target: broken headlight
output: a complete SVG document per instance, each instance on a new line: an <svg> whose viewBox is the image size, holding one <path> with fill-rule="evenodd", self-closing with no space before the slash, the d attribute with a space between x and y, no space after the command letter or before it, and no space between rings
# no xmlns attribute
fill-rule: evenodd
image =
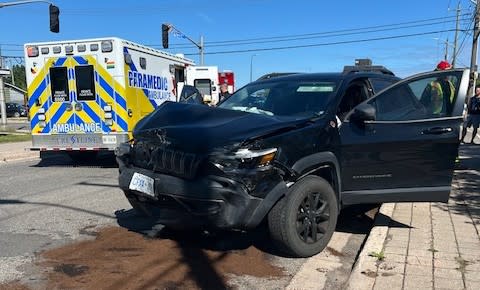
<svg viewBox="0 0 480 290"><path fill-rule="evenodd" d="M223 171L228 171L238 169L249 169L262 168L268 166L274 160L277 153L277 148L264 149L256 150L243 148L229 154L216 155L212 160L215 166Z"/></svg>

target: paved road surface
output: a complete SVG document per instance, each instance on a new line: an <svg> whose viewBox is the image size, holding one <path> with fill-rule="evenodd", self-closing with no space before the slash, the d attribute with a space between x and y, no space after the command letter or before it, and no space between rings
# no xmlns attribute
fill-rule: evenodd
<svg viewBox="0 0 480 290"><path fill-rule="evenodd" d="M260 230L252 233L178 233L165 231L159 226L135 214L117 186L117 169L113 160L107 156L94 164L77 166L65 156L58 156L44 161L34 160L0 164L0 270L0 283L20 283L32 288L66 288L128 285L132 288L184 286L189 287L227 287L234 286L240 289L297 287L314 278L314 288L341 289L349 274L354 260L373 220L364 213L373 216L374 206L353 207L343 211L337 229L327 250L312 259L294 259L282 257L271 247L264 233Z"/></svg>

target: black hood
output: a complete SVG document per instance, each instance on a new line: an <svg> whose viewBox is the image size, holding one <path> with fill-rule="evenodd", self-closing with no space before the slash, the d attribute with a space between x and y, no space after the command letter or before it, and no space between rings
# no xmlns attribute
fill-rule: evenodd
<svg viewBox="0 0 480 290"><path fill-rule="evenodd" d="M173 102L166 102L139 122L134 130L134 138L139 139L150 140L154 142L159 142L162 138L167 144L171 144L180 149L190 152L207 153L220 146L242 143L246 140L259 137L279 131L282 131L297 127L298 125L306 123L306 119L300 119L289 117L277 117L244 112L192 104L188 104Z"/></svg>

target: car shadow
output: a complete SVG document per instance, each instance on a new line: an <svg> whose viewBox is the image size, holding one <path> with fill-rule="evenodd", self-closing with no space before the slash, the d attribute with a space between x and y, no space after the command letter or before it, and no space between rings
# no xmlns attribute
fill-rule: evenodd
<svg viewBox="0 0 480 290"><path fill-rule="evenodd" d="M118 168L118 165L112 152L99 152L95 158L90 158L90 156L86 156L86 158L81 158L74 160L68 156L68 154L64 152L47 152L43 152L42 157L40 161L36 164L30 167L85 167L108 168Z"/></svg>
<svg viewBox="0 0 480 290"><path fill-rule="evenodd" d="M264 222L256 228L249 231L214 231L214 232L198 230L174 230L167 228L160 224L153 218L138 215L134 209L122 210L115 212L118 225L131 231L142 234L145 238L158 239L166 239L173 240L185 247L216 251L226 251L243 250L253 246L262 251L268 254L282 257L291 258L277 249L271 242L266 222ZM350 206L341 211L337 224L336 231L341 232L357 234L368 234L373 224L373 218L378 209L378 205L357 205Z"/></svg>

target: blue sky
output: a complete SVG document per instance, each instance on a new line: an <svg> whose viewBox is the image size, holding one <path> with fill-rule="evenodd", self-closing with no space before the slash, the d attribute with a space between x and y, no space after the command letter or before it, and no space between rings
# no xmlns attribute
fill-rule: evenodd
<svg viewBox="0 0 480 290"><path fill-rule="evenodd" d="M161 23L170 23L197 41L202 34L205 39L205 65L219 65L220 70L234 70L238 87L247 83L250 77L250 64L252 60L253 79L270 72L310 72L341 71L344 65L352 65L355 58L371 58L375 64L385 66L401 77L430 70L443 58L446 38L453 44L454 32L436 32L455 29L455 9L460 2L463 14L471 14L461 16L460 29L471 28L473 5L470 0L357 0L330 1L308 0L287 1L281 0L211 0L207 1L191 0L150 1L146 0L85 0L81 1L63 0L52 1L61 9L61 25L59 34L50 33L48 27L48 4L32 4L0 9L0 20L3 28L0 34L1 54L11 56L22 55L21 45L28 42L75 39L109 36L116 36L147 45L161 46ZM465 43L457 59L457 66L469 66L472 37L460 31L458 44ZM199 52L183 39L170 35L171 52L193 54ZM253 51L215 54L210 53L238 51L309 45L315 46L291 49ZM284 38L266 39L273 42L258 43L258 38L284 37L296 35L297 40L286 42ZM217 43L230 40L248 40L255 43L247 45L236 43ZM199 64L199 55L189 55L195 62ZM449 47L450 59L453 48Z"/></svg>

